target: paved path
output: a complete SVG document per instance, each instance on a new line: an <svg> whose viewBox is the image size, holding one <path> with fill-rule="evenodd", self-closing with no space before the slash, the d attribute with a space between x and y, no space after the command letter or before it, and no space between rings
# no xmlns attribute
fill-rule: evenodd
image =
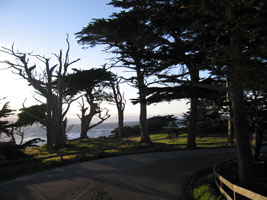
<svg viewBox="0 0 267 200"><path fill-rule="evenodd" d="M172 200L183 199L181 192L181 188L187 176L197 171L211 166L219 162L230 158L236 155L234 148L227 148L223 149L212 149L172 152L154 153L124 156L104 159L86 162L51 170L33 175L20 178L4 183L0 184L0 200L46 200L50 199L59 200L90 200L96 199L96 195L104 192L108 193L106 197L112 197L112 200L130 200L135 199L142 200L161 200L165 199Z"/></svg>

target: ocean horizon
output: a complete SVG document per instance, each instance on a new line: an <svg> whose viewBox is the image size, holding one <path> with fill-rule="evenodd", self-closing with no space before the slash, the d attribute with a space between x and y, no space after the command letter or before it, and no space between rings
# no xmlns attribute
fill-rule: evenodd
<svg viewBox="0 0 267 200"><path fill-rule="evenodd" d="M110 136L112 131L116 128L118 127L118 122L105 122L91 129L87 132L88 137L91 138L106 137ZM35 125L24 127L23 129L24 133L24 137L23 142L24 143L35 138L39 138L43 140L45 141L43 142L38 144L40 145L46 143L47 138L46 135L46 129L40 126L41 125L33 124ZM66 135L68 140L71 140L76 139L80 137L80 124L71 124L71 122L68 126ZM124 126L133 126L138 124L138 121L126 121L125 123L124 121ZM6 136L1 136L0 141L8 141L11 139ZM16 136L17 143L21 142L19 141L21 140L19 136Z"/></svg>

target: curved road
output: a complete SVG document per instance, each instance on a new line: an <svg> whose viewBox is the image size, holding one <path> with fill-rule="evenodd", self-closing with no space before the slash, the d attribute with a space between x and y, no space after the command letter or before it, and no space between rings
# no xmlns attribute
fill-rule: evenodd
<svg viewBox="0 0 267 200"><path fill-rule="evenodd" d="M217 163L236 156L235 148L227 148L223 149L190 150L174 152L151 153L116 157L81 163L55 169L10 181L0 184L0 200L46 200L50 199L59 200L87 200L96 199L96 196L101 194L106 193L106 197L110 197L114 200L130 200L134 199L143 200L161 200L165 199L172 200L183 199L181 189L186 177L198 171L211 166Z"/></svg>

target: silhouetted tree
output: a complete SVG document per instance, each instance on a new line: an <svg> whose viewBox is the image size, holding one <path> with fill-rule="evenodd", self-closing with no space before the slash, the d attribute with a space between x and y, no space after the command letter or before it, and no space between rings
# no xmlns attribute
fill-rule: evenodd
<svg viewBox="0 0 267 200"><path fill-rule="evenodd" d="M112 0L110 4L117 7L127 10L146 13L146 15L143 15L143 21L154 31L152 32L160 38L153 42L157 45L157 53L149 55L157 59L161 66L158 70L160 82L165 86L159 86L156 88L148 88L147 91L149 95L148 100L150 103L159 102L163 100L170 100L182 98L190 98L190 124L188 134L187 147L191 148L195 148L196 127L198 112L198 98L201 96L207 96L209 97L218 95L217 91L213 92L214 89L209 88L209 85L203 86L204 81L200 84L200 78L199 74L201 70L206 70L210 68L210 63L207 62L205 51L200 48L199 41L208 41L210 37L204 37L201 32L192 31L194 27L189 27L196 16L193 11L189 16L182 6L182 1L174 1L170 0L166 1L148 1L128 0L124 1L116 0ZM144 55L143 59L148 59ZM205 95L204 92L209 94Z"/></svg>
<svg viewBox="0 0 267 200"><path fill-rule="evenodd" d="M12 123L7 120L7 116L8 117L11 115L13 115L13 110L9 108L9 102L5 102L0 110L0 135L4 133L6 136L11 137L11 133ZM0 99L0 100L4 100L2 99Z"/></svg>
<svg viewBox="0 0 267 200"><path fill-rule="evenodd" d="M251 90L253 91L246 91L246 106L248 114L248 118L250 131L252 134L252 139L251 143L253 159L258 162L260 158L260 152L262 144L263 138L264 133L266 132L267 122L266 123L267 115L267 107L266 96L266 92L257 90L259 91Z"/></svg>
<svg viewBox="0 0 267 200"><path fill-rule="evenodd" d="M13 115L15 110L10 109L9 106L9 102L5 103L0 111L0 135L3 133L10 139L9 144L10 142L13 146L19 144L17 145L22 145L24 138L24 131L21 130L21 129L23 125L19 123L18 124L18 119L15 123L6 119L10 116ZM18 135L20 138L20 142L18 142Z"/></svg>
<svg viewBox="0 0 267 200"><path fill-rule="evenodd" d="M229 1L227 0L216 3L212 0L201 0L199 1L167 1L176 7L176 14L182 16L182 22L187 23L184 30L185 35L184 40L190 42L193 38L194 45L198 48L196 52L204 53L204 58L207 58L208 70L215 76L223 77L229 79L229 91L231 96L233 113L233 121L237 144L238 160L240 184L248 187L252 185L255 177L253 174L252 159L249 141L246 110L245 111L244 95L243 91L245 87L253 81L258 82L264 78L264 72L260 73L266 66L266 55L265 51L266 37L257 37L267 29L261 24L266 24L266 3L263 1L250 1L248 4L243 1ZM260 44L261 48L256 47ZM194 48L191 52L195 53ZM193 85L199 85L197 82Z"/></svg>
<svg viewBox="0 0 267 200"><path fill-rule="evenodd" d="M69 83L68 93L73 95L78 93L82 93L82 98L80 103L81 113L80 115L77 115L81 121L81 133L80 138L87 138L87 132L94 127L102 123L110 117L108 113L108 109L104 108L104 109L100 108L100 104L104 101L110 99L110 95L103 90L109 86L111 77L111 73L107 71L104 68L102 69L79 70L75 69L75 73L71 74L67 76L65 81ZM101 120L95 124L91 125L91 122L94 116L96 116Z"/></svg>
<svg viewBox="0 0 267 200"><path fill-rule="evenodd" d="M38 123L42 125L43 126L45 126L46 114L46 107L47 106L45 104L37 105L31 106L26 108L26 107L21 108L19 113L17 114L18 120L12 124L12 133L11 135L14 142L14 144L18 144L23 148L30 147L34 147L39 142L44 142L43 140L39 138L35 138L30 140L23 144L24 140L24 137L25 133L23 129L24 127L33 125L34 123ZM21 137L19 144L16 140L16 135L20 136L20 139Z"/></svg>
<svg viewBox="0 0 267 200"><path fill-rule="evenodd" d="M22 124L20 120L19 119L14 123L8 120L7 118L12 115L13 115L15 110L10 109L9 106L9 102L6 102L0 110L0 135L3 133L11 140L7 142L1 142L0 145L0 154L5 156L5 159L14 159L26 156L20 151L23 149L30 147L35 147L38 142L42 142L44 141L39 138L35 138L28 141L24 143L24 132L25 131L21 130L23 126L26 126L26 122Z"/></svg>
<svg viewBox="0 0 267 200"><path fill-rule="evenodd" d="M266 42L261 38L257 37L257 33L267 29L261 24L266 24L266 3L263 1L252 1L244 3L244 1L230 1L228 0L217 2L210 0L203 1L191 1L185 2L184 7L189 12L193 12L198 13L198 17L193 22L195 28L206 34L208 31L212 39L209 45L206 45L207 58L210 59L214 66L212 72L218 75L226 76L229 83L229 92L231 96L231 101L232 105L234 130L236 138L237 144L239 175L240 184L247 187L252 186L255 179L252 163L252 157L249 140L247 116L244 99L244 90L252 81L259 82L264 76L259 72L267 67L263 59L267 58L263 50L257 47L259 43Z"/></svg>
<svg viewBox="0 0 267 200"><path fill-rule="evenodd" d="M24 79L35 89L36 93L40 95L45 98L46 110L46 118L44 123L46 127L47 135L47 148L49 151L55 148L60 148L66 145L66 132L67 118L65 117L70 107L70 105L75 99L71 96L66 93L66 89L68 84L64 81L64 77L67 76L69 66L77 62L79 59L73 61L69 61L69 55L70 47L69 42L67 36L67 50L65 54L60 50L59 54L54 54L58 63L54 65L50 66L50 58L46 58L45 56L35 55L31 53L29 54L24 53L17 51L15 51L13 45L11 49L5 48L3 47L1 51L14 57L15 61L7 60L3 61L3 63L7 64L14 72ZM30 65L30 58L39 60L45 67L41 67L41 71L37 71L39 70L36 64ZM66 105L65 110L63 105Z"/></svg>
<svg viewBox="0 0 267 200"><path fill-rule="evenodd" d="M43 104L39 105L35 105L28 107L24 107L20 109L20 113L18 113L18 118L15 124L17 126L27 126L32 125L35 123L39 123L43 125L45 125L46 117L47 117L46 108L46 104Z"/></svg>
<svg viewBox="0 0 267 200"><path fill-rule="evenodd" d="M233 113L233 121L237 145L239 173L240 184L248 187L253 184L255 176L253 175L252 158L249 141L247 118L244 99L244 90L248 84L255 82L260 82L266 78L266 50L266 28L267 20L266 8L267 6L265 1L245 1L241 0L235 1L225 0L218 2L213 0L185 1L181 0L177 1L171 0L164 1L114 0L110 4L133 11L135 9L144 11L146 10L151 19L154 19L153 25L160 27L165 38L169 38L171 29L176 37L172 37L170 41L175 41L176 38L181 39L182 34L182 42L193 42L194 46L190 46L186 51L176 51L178 55L184 55L184 53L192 55L199 55L203 54L200 61L205 61L201 64L198 60L192 60L193 67L192 68L196 73L199 68L199 64L205 65L205 69L209 70L212 75L225 78L229 81L229 86L228 90L231 97L231 101ZM195 81L190 84L200 87L205 87L197 82L199 81ZM158 11L162 9L166 17L163 15L158 15ZM222 88L209 87L210 89L219 90L225 90ZM189 66L187 62L183 62ZM153 16L160 16L154 18ZM191 56L186 58L192 58Z"/></svg>
<svg viewBox="0 0 267 200"><path fill-rule="evenodd" d="M120 86L122 79L123 78L116 76L118 75L113 74L112 78L110 79L110 83L112 90L112 96L111 101L115 103L117 108L118 114L118 138L122 138L124 134L123 128L124 124L124 111L126 103L126 101L124 97L124 93L121 93Z"/></svg>
<svg viewBox="0 0 267 200"><path fill-rule="evenodd" d="M140 126L141 142L147 143L151 143L147 127L147 115L146 90L149 84L149 78L154 75L156 71L160 70L158 59L153 58L152 53L157 50L157 45L155 42L158 38L144 21L142 17L145 13L141 12L122 12L115 14L110 19L96 19L87 26L81 32L77 33L78 42L83 45L89 45L94 46L97 44L103 44L108 45L107 52L108 50L117 55L113 65L124 67L131 70L137 74L127 79L132 85L138 89L140 106L140 118L139 122Z"/></svg>

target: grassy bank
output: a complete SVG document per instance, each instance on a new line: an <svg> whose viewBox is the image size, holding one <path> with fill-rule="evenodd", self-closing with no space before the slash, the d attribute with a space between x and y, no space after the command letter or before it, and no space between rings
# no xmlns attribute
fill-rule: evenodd
<svg viewBox="0 0 267 200"><path fill-rule="evenodd" d="M199 172L189 177L185 184L184 188L186 199L193 200L197 199L198 200L221 200L225 199L223 195L219 192L214 180L213 170L214 169L210 168ZM267 154L263 153L260 158L260 162L254 162L255 176L255 182L251 191L267 197ZM223 162L217 165L216 170L219 174L232 183L232 184L239 185L238 174L238 167L237 160L233 159L235 160L230 160L226 162ZM223 188L227 193L230 197L234 199L232 191L225 186ZM248 199L240 195L236 194L237 199Z"/></svg>
<svg viewBox="0 0 267 200"><path fill-rule="evenodd" d="M220 193L215 185L213 175L211 167L210 169L208 169L193 175L189 177L187 182L185 184L184 190L186 199L191 200L223 200L224 198Z"/></svg>
<svg viewBox="0 0 267 200"><path fill-rule="evenodd" d="M88 160L92 160L114 156L132 154L150 152L173 151L182 150L186 148L186 134L182 134L177 138L169 138L168 134L152 134L151 138L154 145L140 144L140 137L133 137L125 138L120 141L110 138L80 139L68 141L66 147L58 151L50 152L46 151L46 146L24 149L25 158L18 160L9 160L1 159L0 164L0 181L2 181L24 175L29 174L57 167ZM225 145L226 138L222 137L197 137L196 142L198 148L217 147Z"/></svg>

